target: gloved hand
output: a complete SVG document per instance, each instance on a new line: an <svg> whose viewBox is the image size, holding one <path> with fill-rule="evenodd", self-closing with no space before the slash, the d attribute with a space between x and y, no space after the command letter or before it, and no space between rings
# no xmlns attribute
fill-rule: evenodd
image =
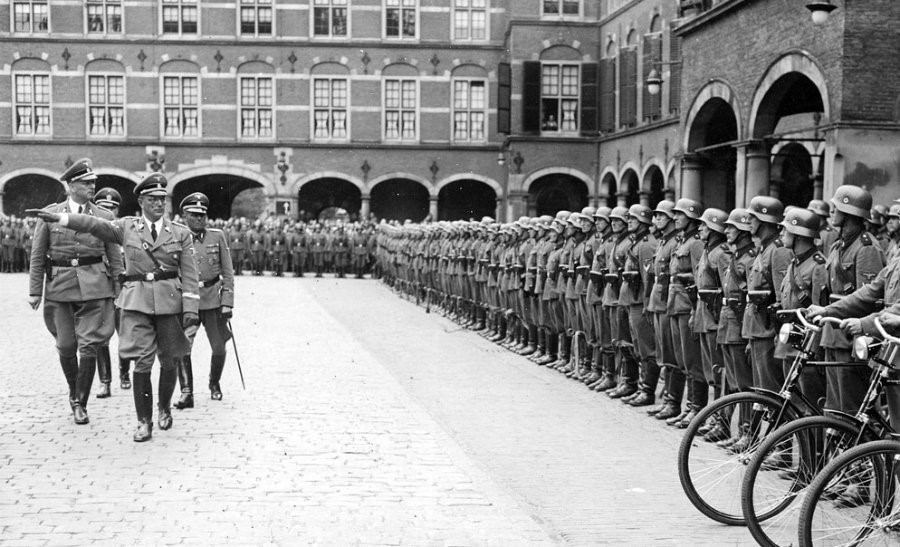
<svg viewBox="0 0 900 547"><path fill-rule="evenodd" d="M860 319L856 318L843 319L840 325L841 329L850 336L858 336L864 333L863 332Z"/></svg>
<svg viewBox="0 0 900 547"><path fill-rule="evenodd" d="M228 306L222 306L221 310L221 314L223 318L227 319L231 319L233 315L233 308Z"/></svg>
<svg viewBox="0 0 900 547"><path fill-rule="evenodd" d="M193 312L184 312L182 319L182 325L185 329L193 326L197 326L200 324L200 320L198 314Z"/></svg>

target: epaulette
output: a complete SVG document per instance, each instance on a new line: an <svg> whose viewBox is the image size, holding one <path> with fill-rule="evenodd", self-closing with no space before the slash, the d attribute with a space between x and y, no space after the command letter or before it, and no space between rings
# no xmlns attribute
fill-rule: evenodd
<svg viewBox="0 0 900 547"><path fill-rule="evenodd" d="M860 236L860 240L863 245L869 246L873 244L873 242L871 237L868 233L864 233Z"/></svg>
<svg viewBox="0 0 900 547"><path fill-rule="evenodd" d="M823 254L818 252L814 254L813 259L819 264L820 264L824 265L827 261L827 260Z"/></svg>

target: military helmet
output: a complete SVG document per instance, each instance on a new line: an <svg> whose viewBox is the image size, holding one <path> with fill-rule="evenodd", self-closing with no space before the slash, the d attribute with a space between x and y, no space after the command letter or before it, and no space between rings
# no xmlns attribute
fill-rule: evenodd
<svg viewBox="0 0 900 547"><path fill-rule="evenodd" d="M649 207L641 204L634 204L629 207L628 212L629 216L635 218L641 223L647 225L651 224L653 212Z"/></svg>
<svg viewBox="0 0 900 547"><path fill-rule="evenodd" d="M870 221L873 225L880 226L884 226L888 211L884 205L878 204L873 206L870 213L871 217Z"/></svg>
<svg viewBox="0 0 900 547"><path fill-rule="evenodd" d="M728 218L728 216L726 212L720 209L714 208L707 208L700 217L700 220L710 229L723 234L725 230L725 223Z"/></svg>
<svg viewBox="0 0 900 547"><path fill-rule="evenodd" d="M569 217L572 213L566 210L562 210L557 212L555 219L557 222L564 223Z"/></svg>
<svg viewBox="0 0 900 547"><path fill-rule="evenodd" d="M829 204L822 200L814 199L809 202L807 209L812 211L821 217L825 218L829 217L830 213L830 209Z"/></svg>
<svg viewBox="0 0 900 547"><path fill-rule="evenodd" d="M653 212L663 214L671 218L675 217L673 213L676 203L669 200L661 200L657 205L657 206Z"/></svg>
<svg viewBox="0 0 900 547"><path fill-rule="evenodd" d="M779 199L768 196L755 196L750 202L748 209L748 213L762 222L774 224L778 224L783 220L784 212L784 206Z"/></svg>
<svg viewBox="0 0 900 547"><path fill-rule="evenodd" d="M888 218L894 217L895 218L900 218L900 203L894 203L890 208L887 215Z"/></svg>
<svg viewBox="0 0 900 547"><path fill-rule="evenodd" d="M583 219L587 217L578 212L572 212L567 219L567 223L577 227L579 222Z"/></svg>
<svg viewBox="0 0 900 547"><path fill-rule="evenodd" d="M553 221L553 217L549 215L542 215L537 219L538 223L539 224L548 225Z"/></svg>
<svg viewBox="0 0 900 547"><path fill-rule="evenodd" d="M626 207L618 206L611 210L609 217L611 219L619 219L623 221L627 222L629 211Z"/></svg>
<svg viewBox="0 0 900 547"><path fill-rule="evenodd" d="M672 210L684 213L689 218L693 220L698 220L702 214L703 208L702 204L698 201L687 198L681 198L676 203Z"/></svg>
<svg viewBox="0 0 900 547"><path fill-rule="evenodd" d="M732 210L724 224L733 226L741 231L750 232L750 219L749 210L742 208L737 208Z"/></svg>
<svg viewBox="0 0 900 547"><path fill-rule="evenodd" d="M791 207L785 212L783 221L780 223L787 232L800 236L815 239L818 237L818 233L820 221L819 216L811 210L798 207Z"/></svg>
<svg viewBox="0 0 900 547"><path fill-rule="evenodd" d="M868 191L860 187L852 185L842 185L836 189L834 194L830 201L833 206L839 211L846 214L862 218L866 220L870 219L870 211L872 207L872 196Z"/></svg>
<svg viewBox="0 0 900 547"><path fill-rule="evenodd" d="M610 207L602 206L597 208L594 214L593 213L594 218L600 218L609 221L609 216L612 210Z"/></svg>

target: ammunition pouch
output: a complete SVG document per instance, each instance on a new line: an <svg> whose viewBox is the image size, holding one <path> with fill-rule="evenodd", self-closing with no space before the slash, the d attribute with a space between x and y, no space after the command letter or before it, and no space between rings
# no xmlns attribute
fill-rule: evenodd
<svg viewBox="0 0 900 547"><path fill-rule="evenodd" d="M685 291L687 294L691 303L692 307L696 307L698 300L698 289L696 285L692 284L685 287Z"/></svg>
<svg viewBox="0 0 900 547"><path fill-rule="evenodd" d="M775 302L775 295L773 291L764 291L754 290L752 291L748 291L747 296L747 300L749 304L753 304L757 309L759 311L771 305Z"/></svg>
<svg viewBox="0 0 900 547"><path fill-rule="evenodd" d="M701 289L697 290L699 298L717 322L719 320L721 308L722 300L720 297L721 291L717 289L709 290L711 289Z"/></svg>

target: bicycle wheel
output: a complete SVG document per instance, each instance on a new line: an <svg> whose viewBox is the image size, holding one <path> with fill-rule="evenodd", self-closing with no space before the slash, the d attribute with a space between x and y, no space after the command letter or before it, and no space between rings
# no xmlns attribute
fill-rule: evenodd
<svg viewBox="0 0 900 547"><path fill-rule="evenodd" d="M702 410L687 428L679 449L678 458L679 477L683 490L691 502L698 510L711 519L727 525L744 525L740 495L746 463L764 438L779 425L798 418L796 410L781 399L771 395L749 392L742 392L720 398ZM699 435L698 431L710 418L734 436L740 434L742 440L735 444L735 449L720 447Z"/></svg>
<svg viewBox="0 0 900 547"><path fill-rule="evenodd" d="M793 544L796 534L800 505L799 501L805 489L822 468L840 453L856 445L860 426L852 422L832 416L814 416L799 419L786 424L769 434L750 459L744 477L741 494L744 518L753 537L761 546L772 547Z"/></svg>
<svg viewBox="0 0 900 547"><path fill-rule="evenodd" d="M900 468L900 443L892 440L865 443L847 451L830 462L815 478L809 486L799 514L799 543L802 547L851 545L855 546L872 545L900 545L900 502L897 495L897 473ZM835 499L832 493L837 489L846 492L848 484L856 494L855 503L841 503L842 498Z"/></svg>

